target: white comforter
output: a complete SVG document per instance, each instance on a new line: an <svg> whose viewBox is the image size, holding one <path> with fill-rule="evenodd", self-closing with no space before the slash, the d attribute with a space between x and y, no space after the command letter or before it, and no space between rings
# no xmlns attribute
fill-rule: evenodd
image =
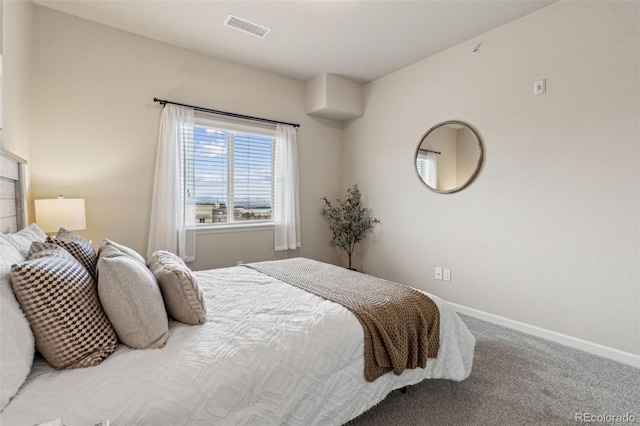
<svg viewBox="0 0 640 426"><path fill-rule="evenodd" d="M163 349L134 350L122 345L100 365L90 368L56 371L41 359L35 361L30 377L0 416L2 426L31 425L59 418L68 426L88 426L107 419L114 425L227 425L246 424L339 425L357 416L383 399L391 390L419 382L426 378L464 379L470 374L475 339L450 307L442 299L429 295L439 307L441 316L439 353L437 359L429 359L425 369L407 370L399 376L389 373L373 382L366 382L363 371L363 331L357 319L345 308L270 277L243 267L196 272L207 301L207 323L197 326L171 322L169 340Z"/></svg>

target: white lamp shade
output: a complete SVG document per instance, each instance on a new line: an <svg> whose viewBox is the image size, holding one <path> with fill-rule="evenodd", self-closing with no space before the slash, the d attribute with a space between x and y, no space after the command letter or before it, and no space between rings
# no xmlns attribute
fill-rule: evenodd
<svg viewBox="0 0 640 426"><path fill-rule="evenodd" d="M35 206L36 222L43 231L50 233L58 231L60 227L70 230L82 230L86 229L86 222L85 199L67 199L60 197L56 199L49 199L35 200Z"/></svg>

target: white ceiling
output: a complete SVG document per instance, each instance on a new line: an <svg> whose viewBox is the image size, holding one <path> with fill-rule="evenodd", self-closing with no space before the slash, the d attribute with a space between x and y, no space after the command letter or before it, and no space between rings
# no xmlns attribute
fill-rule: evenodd
<svg viewBox="0 0 640 426"><path fill-rule="evenodd" d="M323 73L331 73L361 83L371 81L544 7L553 2L516 0L500 1L458 1L269 1L101 0L67 1L50 0L33 0L36 4L204 54L254 66L303 81L307 81ZM270 33L263 39L221 25L229 13L271 29Z"/></svg>

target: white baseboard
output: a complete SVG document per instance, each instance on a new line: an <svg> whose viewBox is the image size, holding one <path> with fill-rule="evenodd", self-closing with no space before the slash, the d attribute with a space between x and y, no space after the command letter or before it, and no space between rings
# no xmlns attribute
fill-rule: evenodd
<svg viewBox="0 0 640 426"><path fill-rule="evenodd" d="M634 354L577 338L517 321L471 308L453 303L449 303L455 311L464 314L522 332L587 352L640 368L640 355Z"/></svg>

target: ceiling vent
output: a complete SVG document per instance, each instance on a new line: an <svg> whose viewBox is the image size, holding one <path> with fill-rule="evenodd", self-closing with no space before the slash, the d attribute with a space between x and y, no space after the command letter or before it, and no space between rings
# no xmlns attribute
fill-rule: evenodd
<svg viewBox="0 0 640 426"><path fill-rule="evenodd" d="M271 30L270 29L235 16L229 14L224 23L224 25L244 32L260 38L264 38Z"/></svg>

